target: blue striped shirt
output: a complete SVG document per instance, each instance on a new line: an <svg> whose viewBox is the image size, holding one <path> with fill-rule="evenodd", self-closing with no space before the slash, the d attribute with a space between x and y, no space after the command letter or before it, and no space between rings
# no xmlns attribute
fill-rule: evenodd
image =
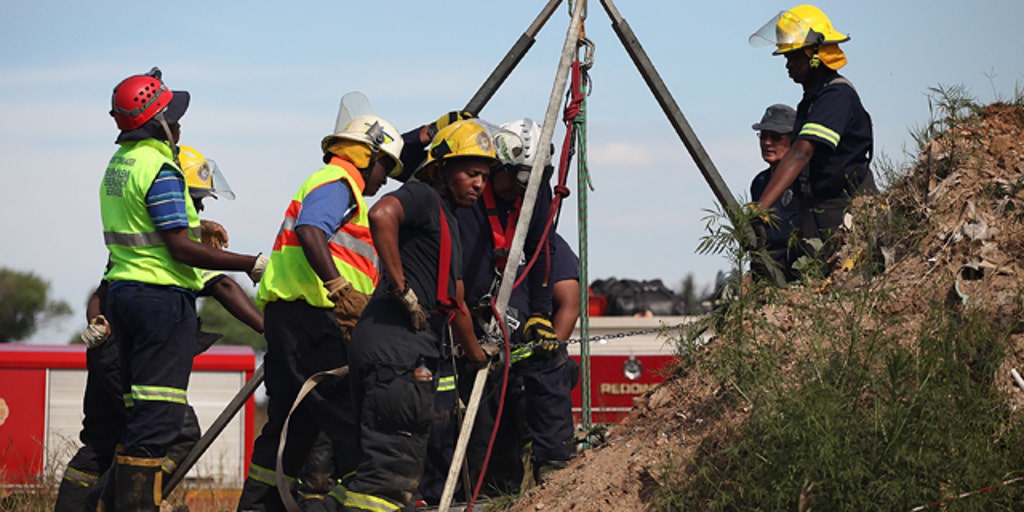
<svg viewBox="0 0 1024 512"><path fill-rule="evenodd" d="M146 196L146 207L155 227L158 231L189 227L185 199L185 182L177 172L168 166L164 166L154 180Z"/></svg>

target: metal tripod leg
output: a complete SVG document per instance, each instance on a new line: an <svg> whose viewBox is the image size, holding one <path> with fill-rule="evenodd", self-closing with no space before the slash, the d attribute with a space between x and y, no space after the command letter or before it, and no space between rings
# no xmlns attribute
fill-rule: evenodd
<svg viewBox="0 0 1024 512"><path fill-rule="evenodd" d="M500 87L535 42L535 37L553 13L556 7L560 4L562 0L549 0L538 16L520 37L477 92L466 105L464 109L477 115Z"/></svg>
<svg viewBox="0 0 1024 512"><path fill-rule="evenodd" d="M705 150L635 35L628 24L619 13L611 0L599 0L612 21L612 26L630 57L681 140L685 146L721 205L725 208L726 212L737 210L739 206ZM786 286L785 277L767 255L762 253L763 262L778 286ZM754 238L751 231L750 239Z"/></svg>

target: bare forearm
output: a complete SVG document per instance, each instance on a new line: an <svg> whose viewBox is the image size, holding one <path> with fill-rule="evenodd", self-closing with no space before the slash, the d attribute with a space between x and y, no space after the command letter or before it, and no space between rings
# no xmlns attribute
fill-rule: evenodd
<svg viewBox="0 0 1024 512"><path fill-rule="evenodd" d="M459 307L452 321L452 326L454 334L468 360L474 362L482 362L487 358L480 346L479 341L474 331L472 319L469 315L464 313L467 309L464 300L464 285L462 280L456 281L456 301Z"/></svg>
<svg viewBox="0 0 1024 512"><path fill-rule="evenodd" d="M248 272L253 267L256 261L256 256L240 254L213 248L190 239L184 229L159 232L163 237L172 258L181 263L195 267L211 270L236 271Z"/></svg>
<svg viewBox="0 0 1024 512"><path fill-rule="evenodd" d="M228 277L224 277L215 284L211 295L232 315L260 334L264 332L263 315L242 288L235 281Z"/></svg>
<svg viewBox="0 0 1024 512"><path fill-rule="evenodd" d="M580 306L579 287L577 281L571 280L564 280L554 283L554 308L555 312L552 321L554 331L559 340L565 340L570 338L580 314Z"/></svg>

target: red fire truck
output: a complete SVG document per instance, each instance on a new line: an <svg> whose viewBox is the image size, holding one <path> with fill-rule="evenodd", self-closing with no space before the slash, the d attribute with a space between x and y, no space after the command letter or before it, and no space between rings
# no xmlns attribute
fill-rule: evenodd
<svg viewBox="0 0 1024 512"><path fill-rule="evenodd" d="M0 344L0 484L8 489L45 484L47 476L59 476L66 462L79 446L78 437L82 419L82 401L86 378L85 345ZM215 346L195 358L188 394L202 426L210 425L243 384L252 376L255 366L255 353L248 347ZM190 479L209 479L229 485L242 485L253 441L254 403L251 397L244 409L227 427L188 475Z"/></svg>
<svg viewBox="0 0 1024 512"><path fill-rule="evenodd" d="M664 332L654 332L641 335L590 342L590 369L591 418L593 423L616 423L627 415L634 405L634 400L665 380L668 373L676 363L675 330L669 329ZM685 316L628 317L615 316L596 316L589 319L589 337L593 338L640 330L654 330L660 327L671 327L695 321L697 317ZM582 383L573 390L573 415L578 424L582 422ZM572 344L568 346L571 358L579 362L581 344ZM580 338L578 325L572 338Z"/></svg>

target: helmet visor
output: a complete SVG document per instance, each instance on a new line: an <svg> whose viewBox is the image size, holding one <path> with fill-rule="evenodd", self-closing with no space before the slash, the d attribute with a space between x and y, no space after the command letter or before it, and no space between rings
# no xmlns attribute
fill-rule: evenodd
<svg viewBox="0 0 1024 512"><path fill-rule="evenodd" d="M776 51L772 54L779 55L798 49L811 44L819 44L824 41L814 41L816 35L820 40L820 34L813 31L809 25L802 19L795 16L790 11L783 11L773 17L759 29L748 38L748 43L754 47L761 47L776 46Z"/></svg>
<svg viewBox="0 0 1024 512"><path fill-rule="evenodd" d="M235 195L230 186L220 171L216 162L207 158L207 162L212 172L212 190L214 197L221 198L228 200L235 200Z"/></svg>

